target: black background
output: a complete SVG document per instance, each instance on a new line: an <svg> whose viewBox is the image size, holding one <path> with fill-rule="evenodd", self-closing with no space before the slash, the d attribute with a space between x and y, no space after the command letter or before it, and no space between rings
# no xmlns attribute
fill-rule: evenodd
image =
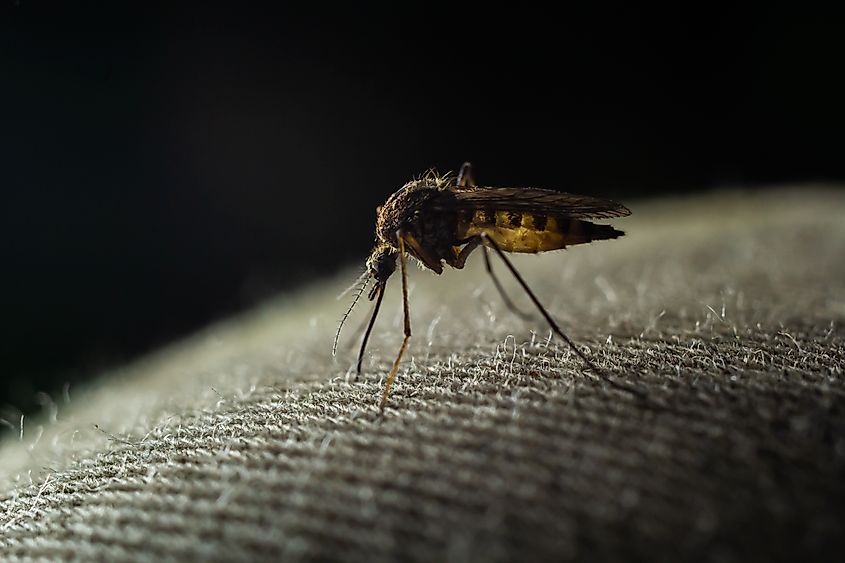
<svg viewBox="0 0 845 563"><path fill-rule="evenodd" d="M56 392L64 384L125 361L273 294L363 260L372 244L374 208L412 176L434 166L445 172L471 159L480 183L545 187L630 200L648 196L736 185L755 186L845 179L841 20L808 8L706 4L698 11L628 8L602 4L586 12L521 3L506 9L432 8L430 4L355 7L316 6L304 12L235 1L214 7L177 1L172 8L119 2L46 4L21 0L4 4L0 24L0 162L2 166L0 322L0 402L30 410L36 391Z"/></svg>

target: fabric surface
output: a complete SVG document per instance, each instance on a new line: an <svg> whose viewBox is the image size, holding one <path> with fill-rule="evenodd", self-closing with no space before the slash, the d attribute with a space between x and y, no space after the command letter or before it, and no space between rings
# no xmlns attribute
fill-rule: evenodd
<svg viewBox="0 0 845 563"><path fill-rule="evenodd" d="M399 279L391 280L359 382L353 379L357 324L367 317L366 302L353 315L336 360L329 355L336 323L348 303L334 298L356 275L353 271L221 324L45 406L43 417L19 421L0 448L0 557L99 560L347 560L351 561L680 560L726 561L833 558L841 547L845 507L845 422L843 372L845 353L845 197L841 191L808 189L715 193L688 199L631 203L632 217L612 222L626 237L539 256L515 256L514 263L565 330L598 365L645 396L633 396L583 371L579 359L538 319L526 322L507 312L476 255L465 269L436 276L412 268L410 297L413 337L382 421L378 416L379 393L402 338ZM521 309L531 305L494 257L494 267Z"/></svg>

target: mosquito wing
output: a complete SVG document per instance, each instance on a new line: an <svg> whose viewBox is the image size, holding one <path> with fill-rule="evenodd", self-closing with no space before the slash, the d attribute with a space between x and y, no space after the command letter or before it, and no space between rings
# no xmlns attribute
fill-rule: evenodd
<svg viewBox="0 0 845 563"><path fill-rule="evenodd" d="M597 219L630 216L630 211L623 205L610 200L543 189L524 188L474 187L472 188L460 188L451 190L451 197L441 198L434 204L436 208L442 210L464 210L493 209L498 211L532 213L547 215L563 215L578 219Z"/></svg>

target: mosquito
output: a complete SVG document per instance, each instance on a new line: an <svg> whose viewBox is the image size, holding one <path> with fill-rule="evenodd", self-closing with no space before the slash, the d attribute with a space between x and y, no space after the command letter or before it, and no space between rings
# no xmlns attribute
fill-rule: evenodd
<svg viewBox="0 0 845 563"><path fill-rule="evenodd" d="M439 275L443 272L444 264L460 270L476 247L482 249L486 269L508 308L523 316L508 297L493 270L488 248L499 257L527 294L556 335L565 341L590 370L598 374L603 374L562 330L543 306L507 257L505 252L536 253L561 249L574 245L623 236L623 232L608 225L592 223L589 219L607 219L627 216L631 213L625 206L609 200L542 189L477 186L473 179L471 163L465 162L456 176L430 171L418 179L410 181L392 195L376 211L376 244L366 262L366 270L360 279L361 284L335 335L334 354L343 324L370 282L374 282L367 299L376 301L358 355L356 372L360 376L364 353L382 302L387 282L396 269L397 259L400 267L403 303L404 338L386 382L379 411L383 415L390 391L411 336L407 282L406 254L416 259L426 268Z"/></svg>

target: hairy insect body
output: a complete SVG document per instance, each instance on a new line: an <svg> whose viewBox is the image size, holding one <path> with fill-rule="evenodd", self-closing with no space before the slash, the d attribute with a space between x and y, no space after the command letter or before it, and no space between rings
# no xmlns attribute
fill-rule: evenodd
<svg viewBox="0 0 845 563"><path fill-rule="evenodd" d="M477 209L448 210L454 206L454 194L446 180L439 177L426 177L407 184L393 194L379 210L376 231L380 243L389 245L398 251L396 233L402 231L406 235L410 253L430 269L441 274L443 259L454 266L454 258L459 248L470 240L485 234L498 244L506 252L533 253L560 249L597 240L616 238L624 234L608 225L597 224L559 214L526 212L498 209L494 206Z"/></svg>
<svg viewBox="0 0 845 563"><path fill-rule="evenodd" d="M404 339L388 376L380 408L382 413L391 387L411 335L409 315L405 254L415 257L425 267L441 275L445 264L457 269L463 268L468 256L477 248L482 248L486 268L509 308L520 314L507 297L491 268L487 248L492 249L506 265L551 327L593 371L599 371L557 325L507 258L505 252L536 253L599 240L616 238L625 234L608 225L592 223L589 219L603 219L626 216L631 212L624 206L609 200L534 188L502 188L477 186L473 181L469 163L465 163L457 177L432 172L408 183L391 195L377 211L376 244L367 261L366 278L344 318L345 321L370 279L375 282L367 297L375 303L358 355L357 373L361 373L361 364L368 339L379 311L387 281L400 265L403 301ZM335 337L334 351L343 325L342 320Z"/></svg>

